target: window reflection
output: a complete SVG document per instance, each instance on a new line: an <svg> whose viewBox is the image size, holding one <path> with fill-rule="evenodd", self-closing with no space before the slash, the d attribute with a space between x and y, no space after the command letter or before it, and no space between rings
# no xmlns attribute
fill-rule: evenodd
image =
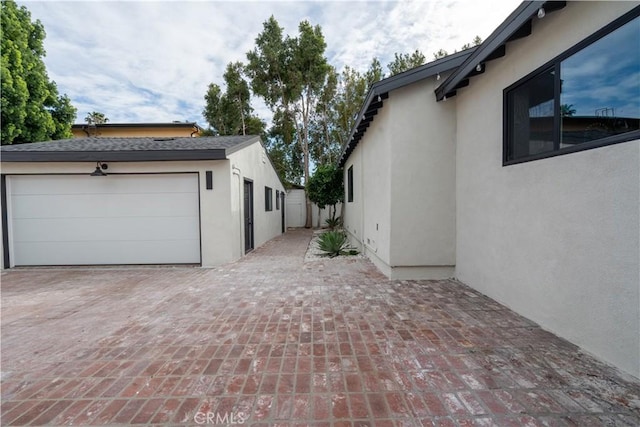
<svg viewBox="0 0 640 427"><path fill-rule="evenodd" d="M560 99L561 129L561 148L567 147L639 129L640 119L640 19L635 19L561 62L561 95Z"/></svg>

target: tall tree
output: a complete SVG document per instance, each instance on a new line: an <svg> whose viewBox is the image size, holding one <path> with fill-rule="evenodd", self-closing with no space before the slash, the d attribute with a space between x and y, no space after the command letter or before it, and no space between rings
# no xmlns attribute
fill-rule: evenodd
<svg viewBox="0 0 640 427"><path fill-rule="evenodd" d="M292 123L295 130L293 135L285 134L283 141L286 145L294 142L298 145L302 155L304 183L306 184L310 176L310 131L314 114L330 67L325 56L326 43L320 27L311 25L308 21L303 21L299 24L297 37L283 36L283 30L272 15L263 25L263 31L257 36L255 49L247 53L247 70L254 93L264 98L265 102L280 118L281 124L287 127ZM307 213L306 226L311 228L311 202L307 196ZM289 136L293 137L294 141L288 141Z"/></svg>
<svg viewBox="0 0 640 427"><path fill-rule="evenodd" d="M203 111L203 115L212 129L211 133L215 135L260 135L264 137L265 123L254 114L251 106L249 85L244 76L244 65L240 62L233 62L228 64L223 76L226 87L225 93L215 82L209 85L205 98L206 103Z"/></svg>
<svg viewBox="0 0 640 427"><path fill-rule="evenodd" d="M39 20L32 22L30 13L25 6L18 7L15 2L3 0L1 4L0 22L1 56L1 104L0 108L1 132L1 141L3 145L9 144L41 141L71 137L71 126L75 118L76 110L66 95L59 96L56 84L49 79L43 59L45 53L43 42L46 35L44 28Z"/></svg>
<svg viewBox="0 0 640 427"><path fill-rule="evenodd" d="M95 125L104 124L108 122L109 120L104 113L94 111L89 113L86 116L84 121L90 125Z"/></svg>
<svg viewBox="0 0 640 427"><path fill-rule="evenodd" d="M390 72L391 76L395 75L424 64L426 62L426 58L424 54L420 51L416 49L413 53L409 54L402 54L394 53L394 60L387 66Z"/></svg>

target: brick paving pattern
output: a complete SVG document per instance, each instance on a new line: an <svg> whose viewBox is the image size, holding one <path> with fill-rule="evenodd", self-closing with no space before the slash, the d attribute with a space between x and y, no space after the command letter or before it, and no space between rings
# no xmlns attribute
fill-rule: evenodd
<svg viewBox="0 0 640 427"><path fill-rule="evenodd" d="M640 382L599 362L531 322L456 281L388 281L365 259L340 259L303 262L311 231L295 230L273 240L240 261L217 269L175 268L17 269L2 273L2 408L2 425L129 425L383 426L634 426L640 425Z"/></svg>

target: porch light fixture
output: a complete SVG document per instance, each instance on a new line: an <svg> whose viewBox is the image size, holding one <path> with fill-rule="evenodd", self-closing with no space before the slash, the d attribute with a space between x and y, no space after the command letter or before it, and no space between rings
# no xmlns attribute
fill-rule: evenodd
<svg viewBox="0 0 640 427"><path fill-rule="evenodd" d="M98 161L96 165L96 169L89 175L92 176L107 176L107 174L103 171L108 169L108 165L100 162Z"/></svg>
<svg viewBox="0 0 640 427"><path fill-rule="evenodd" d="M474 69L478 72L481 72L482 70L482 66L481 64L477 64L476 68Z"/></svg>
<svg viewBox="0 0 640 427"><path fill-rule="evenodd" d="M542 7L538 9L537 16L540 19L544 18L546 14L546 13L543 7Z"/></svg>

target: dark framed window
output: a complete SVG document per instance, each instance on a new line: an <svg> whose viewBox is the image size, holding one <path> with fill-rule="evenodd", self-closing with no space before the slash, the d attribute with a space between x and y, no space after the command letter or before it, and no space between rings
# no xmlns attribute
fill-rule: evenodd
<svg viewBox="0 0 640 427"><path fill-rule="evenodd" d="M279 210L280 208L280 191L278 190L276 190L276 198L275 196L276 204L276 210Z"/></svg>
<svg viewBox="0 0 640 427"><path fill-rule="evenodd" d="M640 17L640 7L637 7L516 83L504 90L504 132L503 165L518 163L619 143L640 138Z"/></svg>
<svg viewBox="0 0 640 427"><path fill-rule="evenodd" d="M272 198L273 200L272 188L268 187L265 186L265 210L268 211L272 211L273 209L273 203Z"/></svg>
<svg viewBox="0 0 640 427"><path fill-rule="evenodd" d="M353 202L353 165L348 168L347 175L347 201L349 202Z"/></svg>

